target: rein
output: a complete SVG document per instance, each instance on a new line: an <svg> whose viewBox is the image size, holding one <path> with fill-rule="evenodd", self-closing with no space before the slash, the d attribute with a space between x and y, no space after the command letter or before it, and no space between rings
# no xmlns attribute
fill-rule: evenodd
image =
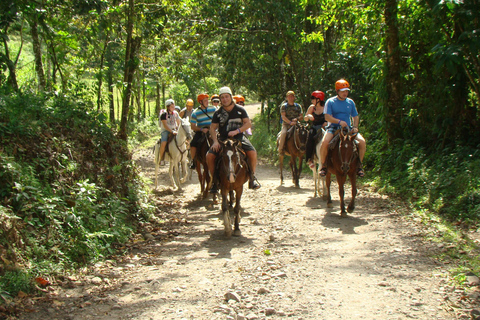
<svg viewBox="0 0 480 320"><path fill-rule="evenodd" d="M353 140L352 145L353 150L349 161L348 162L344 161L342 155L341 150L341 146L343 142L341 138L339 141L338 151L339 157L339 158L342 164L341 167L342 171L345 173L349 171L351 163L355 160L356 156L357 156L355 151L356 151L355 143ZM351 138L355 137L352 134ZM344 168L348 168L347 169L345 172Z"/></svg>
<svg viewBox="0 0 480 320"><path fill-rule="evenodd" d="M187 138L185 136L185 140L179 146L178 143L177 139L178 135L176 135L174 139L176 148L178 149L181 155L181 157L180 161L183 161L184 154L187 152L187 148L184 148L186 149L182 151L180 148L180 146L187 144L186 143ZM182 127L184 126L182 125L179 127L185 131L186 134L186 130Z"/></svg>
<svg viewBox="0 0 480 320"><path fill-rule="evenodd" d="M301 151L301 147L305 147L305 143L304 143L299 147L297 143L297 131L301 130L299 128L298 126L296 129L295 127L294 134L294 143L297 150ZM298 139L299 141L299 138Z"/></svg>

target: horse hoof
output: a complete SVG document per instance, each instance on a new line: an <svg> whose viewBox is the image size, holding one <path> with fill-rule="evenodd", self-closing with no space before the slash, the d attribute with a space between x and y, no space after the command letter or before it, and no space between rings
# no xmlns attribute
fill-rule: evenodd
<svg viewBox="0 0 480 320"><path fill-rule="evenodd" d="M347 213L344 211L342 212L341 212L340 216L343 218L347 217Z"/></svg>
<svg viewBox="0 0 480 320"><path fill-rule="evenodd" d="M353 212L355 207L348 207L347 210L348 213L352 213Z"/></svg>
<svg viewBox="0 0 480 320"><path fill-rule="evenodd" d="M241 236L241 231L239 230L235 230L234 232L234 236Z"/></svg>

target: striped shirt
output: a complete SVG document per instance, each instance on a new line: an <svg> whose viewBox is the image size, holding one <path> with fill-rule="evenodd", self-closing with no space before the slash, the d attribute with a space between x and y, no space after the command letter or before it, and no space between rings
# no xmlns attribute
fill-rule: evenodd
<svg viewBox="0 0 480 320"><path fill-rule="evenodd" d="M202 128L208 127L210 126L213 115L217 109L213 106L210 106L206 109L197 108L193 113L192 113L190 121L191 123L195 123L197 127Z"/></svg>

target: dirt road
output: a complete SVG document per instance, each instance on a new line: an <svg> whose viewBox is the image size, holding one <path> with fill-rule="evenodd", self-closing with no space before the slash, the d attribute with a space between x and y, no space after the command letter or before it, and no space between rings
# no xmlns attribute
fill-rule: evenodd
<svg viewBox="0 0 480 320"><path fill-rule="evenodd" d="M261 163L257 175L263 187L256 191L246 190L242 201L243 213L240 237L224 238L218 204L214 210L206 210L207 201L198 199L199 187L195 176L183 186L183 191L172 191L168 185L167 167L162 167L160 179L162 184L153 198L158 209L158 219L165 221L159 225L145 225L144 235L125 248L127 254L123 259L110 260L98 265L83 277L66 279L62 284L53 288L46 301L32 301L32 312L21 319L298 319L449 319L460 318L468 311L462 310L461 299L453 303L454 287L445 282L445 276L448 266L438 262L431 257L440 248L423 240L424 229L405 219L390 200L370 191L368 186L361 186L355 212L346 218L339 218L338 196L334 190L334 209L327 209L324 201L313 197L313 182L310 176L303 175L300 184L302 189L295 189L288 176L284 185L280 187L278 169ZM152 156L149 150L141 150L134 155L140 167L147 177L153 178Z"/></svg>

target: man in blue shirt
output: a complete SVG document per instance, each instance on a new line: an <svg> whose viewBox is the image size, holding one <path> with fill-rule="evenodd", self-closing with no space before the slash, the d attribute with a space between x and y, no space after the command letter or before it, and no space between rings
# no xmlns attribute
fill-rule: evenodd
<svg viewBox="0 0 480 320"><path fill-rule="evenodd" d="M355 138L358 142L358 146L360 162L360 166L357 171L358 176L363 177L365 173L361 165L366 151L366 144L365 140L358 131L359 117L354 101L347 96L350 90L348 81L341 79L335 83L335 86L337 96L329 98L326 103L324 108L325 118L329 123L327 132L322 141L320 152L322 167L319 173L321 176L325 176L327 172L326 163L326 159L328 151L328 145L333 137L336 130L345 127L351 128L352 133L357 133L356 138ZM351 117L353 121L353 125L351 125Z"/></svg>

